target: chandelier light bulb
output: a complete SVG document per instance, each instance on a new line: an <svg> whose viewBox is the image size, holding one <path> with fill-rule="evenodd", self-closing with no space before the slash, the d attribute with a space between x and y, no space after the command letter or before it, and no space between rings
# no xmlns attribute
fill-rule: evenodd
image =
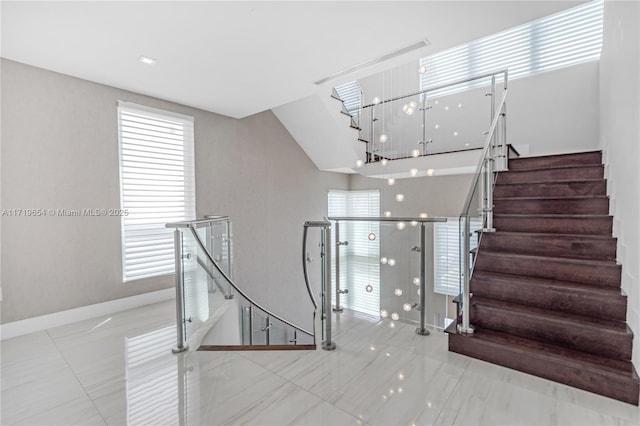
<svg viewBox="0 0 640 426"><path fill-rule="evenodd" d="M401 193L397 194L396 193L395 200L398 202L403 202L404 200L404 195Z"/></svg>
<svg viewBox="0 0 640 426"><path fill-rule="evenodd" d="M388 316L388 311L386 309L382 309L380 312L380 316L383 318L387 318Z"/></svg>
<svg viewBox="0 0 640 426"><path fill-rule="evenodd" d="M388 259L385 257L381 257L380 259L380 263L382 264L386 264L388 263Z"/></svg>
<svg viewBox="0 0 640 426"><path fill-rule="evenodd" d="M379 139L380 143L384 143L387 142L388 138L387 134L384 134L384 133L380 135Z"/></svg>
<svg viewBox="0 0 640 426"><path fill-rule="evenodd" d="M413 220L413 221L410 222L411 226L415 227L416 226L418 225L418 221Z"/></svg>
<svg viewBox="0 0 640 426"><path fill-rule="evenodd" d="M395 266L396 262L394 259L388 259L388 265L391 266Z"/></svg>
<svg viewBox="0 0 640 426"><path fill-rule="evenodd" d="M403 222L397 222L396 224L396 228L399 230L404 230L406 226L407 225Z"/></svg>
<svg viewBox="0 0 640 426"><path fill-rule="evenodd" d="M373 290L373 286L369 284L369 286L368 284L365 288L366 292L371 293Z"/></svg>
<svg viewBox="0 0 640 426"><path fill-rule="evenodd" d="M415 158L420 156L420 150L416 149L413 149L411 152L412 157L414 157Z"/></svg>
<svg viewBox="0 0 640 426"><path fill-rule="evenodd" d="M374 241L376 238L376 234L372 232L373 233L369 233L368 238L370 241Z"/></svg>
<svg viewBox="0 0 640 426"><path fill-rule="evenodd" d="M410 103L409 101L409 107L413 108L414 110L417 106L417 103L415 101L411 101Z"/></svg>
<svg viewBox="0 0 640 426"><path fill-rule="evenodd" d="M376 105L380 103L381 99L380 98L376 96L376 97L373 98L373 104L377 104Z"/></svg>
<svg viewBox="0 0 640 426"><path fill-rule="evenodd" d="M380 162L382 166L386 166L388 162L389 161L385 158L383 158Z"/></svg>
<svg viewBox="0 0 640 426"><path fill-rule="evenodd" d="M423 65L419 67L418 72L421 74L423 74L427 71L427 67L424 65Z"/></svg>
<svg viewBox="0 0 640 426"><path fill-rule="evenodd" d="M395 178L389 178L387 179L387 183L390 187L391 186L395 184Z"/></svg>
<svg viewBox="0 0 640 426"><path fill-rule="evenodd" d="M420 278L418 277L414 277L412 282L413 282L414 285L419 286L420 284Z"/></svg>
<svg viewBox="0 0 640 426"><path fill-rule="evenodd" d="M399 319L399 315L395 312L391 314L391 319L395 321L397 321Z"/></svg>
<svg viewBox="0 0 640 426"><path fill-rule="evenodd" d="M435 124L434 128L437 129L439 129L440 125L439 127L439 124Z"/></svg>
<svg viewBox="0 0 640 426"><path fill-rule="evenodd" d="M389 211L385 211L384 213L384 217L391 217L391 212Z"/></svg>
<svg viewBox="0 0 640 426"><path fill-rule="evenodd" d="M363 167L364 163L364 161L360 159L356 161L356 167L360 168Z"/></svg>
<svg viewBox="0 0 640 426"><path fill-rule="evenodd" d="M426 174L427 172L427 176L433 176L434 174L434 169L430 169L432 168L428 169L427 168Z"/></svg>
<svg viewBox="0 0 640 426"><path fill-rule="evenodd" d="M397 296L402 296L403 292L403 290L399 288L397 288L394 290L394 294Z"/></svg>
<svg viewBox="0 0 640 426"><path fill-rule="evenodd" d="M413 177L417 176L418 172L418 169L414 168L411 168L409 172L412 177Z"/></svg>
<svg viewBox="0 0 640 426"><path fill-rule="evenodd" d="M412 309L412 305L410 303L407 303L403 304L403 310L407 312L411 311Z"/></svg>
<svg viewBox="0 0 640 426"><path fill-rule="evenodd" d="M423 212L422 212L419 214L419 218L428 218L428 214Z"/></svg>

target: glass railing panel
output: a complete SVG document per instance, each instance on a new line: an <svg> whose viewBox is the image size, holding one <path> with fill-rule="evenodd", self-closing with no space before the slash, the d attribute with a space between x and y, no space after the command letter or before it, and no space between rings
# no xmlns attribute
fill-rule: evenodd
<svg viewBox="0 0 640 426"><path fill-rule="evenodd" d="M181 232L182 242L182 269L184 288L183 293L184 319L184 331L186 340L191 339L204 326L208 324L217 310L224 304L225 296L210 278L207 270L211 270L211 264L207 261L207 257L197 243L192 233L188 230Z"/></svg>
<svg viewBox="0 0 640 426"><path fill-rule="evenodd" d="M427 95L426 99L427 109L425 122L426 137L425 154L431 154L478 149L483 147L491 123L492 115L491 116L493 98L490 94L490 77L481 81L485 87L469 89L465 91L442 96L434 97Z"/></svg>
<svg viewBox="0 0 640 426"><path fill-rule="evenodd" d="M406 311L402 308L406 304L415 304L419 299L417 292L419 288L414 286L411 282L413 275L419 276L419 269L414 271L412 247L418 245L416 228L405 222L380 222L380 263L381 267L380 278L380 317L393 320L417 321L418 317L410 310Z"/></svg>
<svg viewBox="0 0 640 426"><path fill-rule="evenodd" d="M489 182L489 175L494 173L488 170L489 161L484 161L479 171L478 178L470 190L467 208L461 215L459 219L459 261L460 279L458 304L459 313L461 313L465 303L469 303L467 295L470 293L470 281L473 270L474 261L478 251L483 230L486 226L486 212L489 207L488 191L492 191L494 188L487 188L487 182ZM463 318L458 318L459 324Z"/></svg>
<svg viewBox="0 0 640 426"><path fill-rule="evenodd" d="M211 349L220 350L220 346L261 345L270 345L272 335L279 345L295 344L301 340L313 347L315 340L312 314L309 330L299 326L277 313L271 312L251 299L232 279L233 268L231 244L231 228L228 219L220 217L168 224L167 227L175 229L176 269L176 285L178 289L176 305L178 327L177 332L178 342L174 352L181 352L190 347L202 347L207 346ZM311 287L307 287L310 296L315 293ZM322 246L317 258L323 259ZM312 309L317 304L312 300ZM308 261L312 261L311 254Z"/></svg>
<svg viewBox="0 0 640 426"><path fill-rule="evenodd" d="M377 103L365 105L360 111L360 139L366 141L367 160L372 163L385 158L390 160L482 148L504 91L504 74L498 73L495 77L491 75L468 79L438 89L410 94L400 94L396 97L390 96L384 99L379 99Z"/></svg>

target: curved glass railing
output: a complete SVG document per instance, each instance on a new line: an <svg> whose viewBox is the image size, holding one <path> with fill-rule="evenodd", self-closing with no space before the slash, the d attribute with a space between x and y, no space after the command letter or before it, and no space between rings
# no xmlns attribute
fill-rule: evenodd
<svg viewBox="0 0 640 426"><path fill-rule="evenodd" d="M174 228L174 238L176 258L176 289L177 345L173 352L182 352L190 346L205 350L284 349L315 349L315 330L299 326L259 304L234 281L233 274L231 224L227 216L211 216L200 220L166 224L170 228ZM310 323L314 325L316 301L310 291L310 295L314 308Z"/></svg>

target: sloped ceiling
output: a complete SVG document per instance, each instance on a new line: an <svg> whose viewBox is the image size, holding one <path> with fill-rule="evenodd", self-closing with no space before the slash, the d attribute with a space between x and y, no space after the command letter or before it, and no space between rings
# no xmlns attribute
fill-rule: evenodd
<svg viewBox="0 0 640 426"><path fill-rule="evenodd" d="M169 100L232 117L241 118L317 94L319 89L314 82L336 72L386 54L426 38L431 43L421 54L437 51L574 6L582 1L302 1L279 2L213 1L65 2L1 1L1 57L81 78ZM141 54L158 60L152 67L138 62Z"/></svg>

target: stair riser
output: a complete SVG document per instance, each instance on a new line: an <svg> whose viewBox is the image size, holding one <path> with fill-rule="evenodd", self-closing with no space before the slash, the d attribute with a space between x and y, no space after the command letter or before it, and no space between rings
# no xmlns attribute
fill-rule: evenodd
<svg viewBox="0 0 640 426"><path fill-rule="evenodd" d="M583 235L612 235L612 217L592 218L540 218L500 217L494 214L494 226L498 231L513 232L548 233L576 234Z"/></svg>
<svg viewBox="0 0 640 426"><path fill-rule="evenodd" d="M616 260L616 240L612 238L607 239L582 237L564 237L549 235L533 235L529 236L515 235L510 235L502 233L484 233L482 238L481 249L496 252L539 256L586 259Z"/></svg>
<svg viewBox="0 0 640 426"><path fill-rule="evenodd" d="M606 195L606 180L598 181L567 182L520 184L499 184L495 186L494 197L498 198L507 197L545 197L568 196L601 195Z"/></svg>
<svg viewBox="0 0 640 426"><path fill-rule="evenodd" d="M520 259L508 257L493 256L489 253L480 251L476 261L475 270L542 278L588 284L608 286L620 288L621 270L620 266L613 263L609 265L578 264L567 262L559 262L552 259Z"/></svg>
<svg viewBox="0 0 640 426"><path fill-rule="evenodd" d="M626 333L614 332L608 329L595 326L580 325L558 320L554 318L544 317L490 307L472 302L470 319L474 326L523 337L545 343L557 345L566 348L621 360L631 360L632 336Z"/></svg>
<svg viewBox="0 0 640 426"><path fill-rule="evenodd" d="M588 152L586 153L579 153L567 155L549 156L526 158L509 159L508 170L544 169L586 165L602 165L602 156L601 152Z"/></svg>
<svg viewBox="0 0 640 426"><path fill-rule="evenodd" d="M604 372L586 370L577 365L573 366L566 363L561 364L541 355L528 353L508 346L501 346L460 335L449 334L449 350L461 354L554 381L638 406L639 394L639 387L634 381Z"/></svg>
<svg viewBox="0 0 640 426"><path fill-rule="evenodd" d="M521 200L499 199L494 200L494 214L591 214L595 215L600 214L606 215L609 211L609 202L607 198L589 198L585 199L527 199Z"/></svg>
<svg viewBox="0 0 640 426"><path fill-rule="evenodd" d="M520 171L513 171L498 173L497 183L521 183L544 182L551 182L563 180L588 180L603 179L604 175L604 170L603 166L588 166L590 167L567 168L550 169L546 170Z"/></svg>
<svg viewBox="0 0 640 426"><path fill-rule="evenodd" d="M513 284L502 280L494 280L483 277L473 277L470 284L471 292L474 296L483 297L545 309L551 311L562 312L615 321L626 321L626 297L621 295L604 298L599 293L577 292L572 289L565 289L558 287L543 286L521 282Z"/></svg>

